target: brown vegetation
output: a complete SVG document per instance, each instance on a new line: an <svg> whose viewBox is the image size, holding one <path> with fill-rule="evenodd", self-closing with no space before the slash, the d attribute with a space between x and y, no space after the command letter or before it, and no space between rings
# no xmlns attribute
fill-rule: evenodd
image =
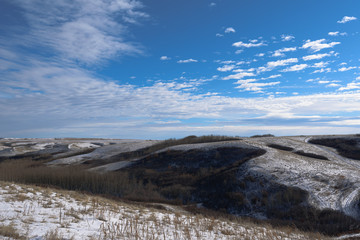
<svg viewBox="0 0 360 240"><path fill-rule="evenodd" d="M360 160L360 138L358 137L346 137L342 138L324 138L312 139L308 142L311 143L321 145L334 148L338 151L339 154L345 157L357 160Z"/></svg>

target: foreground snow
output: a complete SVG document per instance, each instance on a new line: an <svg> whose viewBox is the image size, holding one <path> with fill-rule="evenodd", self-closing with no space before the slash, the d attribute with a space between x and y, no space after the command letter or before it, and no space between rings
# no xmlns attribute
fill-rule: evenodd
<svg viewBox="0 0 360 240"><path fill-rule="evenodd" d="M0 239L14 239L19 238L37 240L62 238L67 239L323 239L322 235L309 235L290 228L274 229L269 226L261 226L246 222L232 222L228 220L208 218L200 215L193 215L178 208L165 205L161 205L164 210L149 208L139 205L116 202L97 197L89 196L77 193L0 182Z"/></svg>

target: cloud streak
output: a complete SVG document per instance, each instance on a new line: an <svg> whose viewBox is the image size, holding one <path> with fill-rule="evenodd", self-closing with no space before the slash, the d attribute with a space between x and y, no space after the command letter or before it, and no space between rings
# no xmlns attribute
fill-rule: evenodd
<svg viewBox="0 0 360 240"><path fill-rule="evenodd" d="M84 1L80 0L68 1L63 0L55 1L36 0L28 1L22 1L16 0L15 3L24 10L24 14L31 29L27 36L22 36L28 40L25 44L34 47L39 45L52 48L65 60L70 60L85 64L94 64L113 57L131 54L138 54L142 53L142 49L136 44L126 40L127 30L127 24L137 22L139 18L148 17L145 13L139 11L142 7L141 3L137 1L123 0L110 0ZM122 16L120 21L118 16Z"/></svg>
<svg viewBox="0 0 360 240"><path fill-rule="evenodd" d="M303 57L303 59L304 61L317 60L321 59L325 57L329 57L334 53L332 52L329 53L319 54L308 55Z"/></svg>
<svg viewBox="0 0 360 240"><path fill-rule="evenodd" d="M230 27L226 28L224 32L227 33L235 33L236 32L234 28Z"/></svg>
<svg viewBox="0 0 360 240"><path fill-rule="evenodd" d="M195 63L199 61L191 58L190 59L180 60L176 62L178 63Z"/></svg>
<svg viewBox="0 0 360 240"><path fill-rule="evenodd" d="M302 48L305 49L309 49L313 51L313 52L317 52L323 49L330 48L332 48L337 45L341 43L339 42L334 42L326 43L326 39L319 39L314 41L308 40L303 44Z"/></svg>
<svg viewBox="0 0 360 240"><path fill-rule="evenodd" d="M241 41L233 43L232 46L237 47L249 48L265 46L268 45L263 42L258 42L258 40L252 40L248 43L245 43Z"/></svg>
<svg viewBox="0 0 360 240"><path fill-rule="evenodd" d="M341 20L337 21L337 23L341 23L342 24L352 21L357 20L357 18L353 16L344 16Z"/></svg>

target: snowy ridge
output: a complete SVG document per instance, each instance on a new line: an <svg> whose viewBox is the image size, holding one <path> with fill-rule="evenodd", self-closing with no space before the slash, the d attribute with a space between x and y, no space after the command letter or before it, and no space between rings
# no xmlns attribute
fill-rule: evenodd
<svg viewBox="0 0 360 240"><path fill-rule="evenodd" d="M347 215L359 219L360 216L358 204L359 200L360 180L360 168L356 160L347 159L343 161L344 158L332 151L327 150L319 146L307 143L307 138L301 137L283 137L279 138L246 139L246 142L250 145L256 146L266 150L267 153L259 157L252 159L245 164L250 174L260 174L267 177L271 177L275 181L281 184L298 187L308 192L309 196L308 202L314 207L321 209L329 209L342 211ZM328 158L330 161L322 160L301 156L293 153L272 148L267 146L270 142L286 146L292 147L296 150L301 150L306 152L319 154Z"/></svg>

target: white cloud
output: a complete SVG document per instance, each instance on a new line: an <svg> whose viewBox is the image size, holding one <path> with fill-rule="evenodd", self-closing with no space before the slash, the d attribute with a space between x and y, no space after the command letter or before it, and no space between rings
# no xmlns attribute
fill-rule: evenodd
<svg viewBox="0 0 360 240"><path fill-rule="evenodd" d="M322 58L331 56L334 53L332 52L329 53L319 54L308 55L303 57L304 62L305 61L316 60L322 59Z"/></svg>
<svg viewBox="0 0 360 240"><path fill-rule="evenodd" d="M339 88L339 91L352 90L360 89L360 82L350 82L352 83L348 83L347 86Z"/></svg>
<svg viewBox="0 0 360 240"><path fill-rule="evenodd" d="M321 61L321 62L316 63L311 67L318 68L324 68L328 66L329 62L325 62Z"/></svg>
<svg viewBox="0 0 360 240"><path fill-rule="evenodd" d="M250 43L245 43L241 41L233 43L232 46L239 47L249 48L256 47L266 46L267 45L263 42L259 42L256 40L250 40Z"/></svg>
<svg viewBox="0 0 360 240"><path fill-rule="evenodd" d="M223 37L225 35L218 33L217 32L216 37Z"/></svg>
<svg viewBox="0 0 360 240"><path fill-rule="evenodd" d="M162 56L161 55L160 60L165 61L166 60L170 60L171 58L167 56Z"/></svg>
<svg viewBox="0 0 360 240"><path fill-rule="evenodd" d="M235 33L236 32L234 28L230 27L226 28L224 32L227 33Z"/></svg>
<svg viewBox="0 0 360 240"><path fill-rule="evenodd" d="M265 80L270 79L278 78L282 76L281 74L275 74L277 75L272 75L268 77L265 78L261 78L261 80Z"/></svg>
<svg viewBox="0 0 360 240"><path fill-rule="evenodd" d="M340 44L340 42L335 42L325 43L326 41L326 39L319 39L314 41L308 40L303 44L302 48L305 49L311 49L313 52L317 52L323 49L329 48L333 48L336 45Z"/></svg>
<svg viewBox="0 0 360 240"><path fill-rule="evenodd" d="M286 69L282 70L282 72L287 72L300 71L309 67L307 64L297 64L299 65L294 65Z"/></svg>
<svg viewBox="0 0 360 240"><path fill-rule="evenodd" d="M358 68L353 66L351 67L343 67L337 70L340 72L343 72L355 69L356 69Z"/></svg>
<svg viewBox="0 0 360 240"><path fill-rule="evenodd" d="M295 51L298 49L295 47L287 47L289 48L284 48L276 50L273 54L272 56L275 57L281 57L285 56L284 52L290 52Z"/></svg>
<svg viewBox="0 0 360 240"><path fill-rule="evenodd" d="M337 121L333 121L329 122L329 124L336 125L342 125L340 126L349 125L360 125L360 119L347 119L345 120Z"/></svg>
<svg viewBox="0 0 360 240"><path fill-rule="evenodd" d="M252 80L241 80L235 83L236 84L241 84L238 86L234 88L239 89L240 89L243 91L261 92L263 91L264 87L274 86L280 84L280 82L274 82L264 83L254 82L254 79L250 79Z"/></svg>
<svg viewBox="0 0 360 240"><path fill-rule="evenodd" d="M232 71L234 72L253 72L257 69L253 68L249 68L251 69L244 69L246 70L242 69L236 69Z"/></svg>
<svg viewBox="0 0 360 240"><path fill-rule="evenodd" d="M331 36L340 36L338 35L342 36L346 36L348 34L345 32L339 33L341 32L337 31L335 32L329 32L328 35Z"/></svg>
<svg viewBox="0 0 360 240"><path fill-rule="evenodd" d="M297 63L298 61L298 59L296 58L291 58L282 60L275 61L271 61L267 63L267 67L272 69L273 68L281 66L285 66L290 64L293 63Z"/></svg>
<svg viewBox="0 0 360 240"><path fill-rule="evenodd" d="M291 41L292 40L296 38L292 35L281 35L282 42L283 41Z"/></svg>
<svg viewBox="0 0 360 240"><path fill-rule="evenodd" d="M262 57L266 55L263 53L259 53L254 56L258 57Z"/></svg>
<svg viewBox="0 0 360 240"><path fill-rule="evenodd" d="M208 5L211 7L215 7L216 5L216 3L214 2L212 2Z"/></svg>
<svg viewBox="0 0 360 240"><path fill-rule="evenodd" d="M227 72L232 70L237 66L235 65L225 65L221 67L218 67L217 69L218 71L223 72Z"/></svg>
<svg viewBox="0 0 360 240"><path fill-rule="evenodd" d="M84 1L80 0L68 1L63 0L55 1L37 0L39 1L13 1L22 8L29 27L28 35L21 38L26 40L25 45L36 46L49 47L53 49L66 61L71 60L86 64L95 64L114 57L131 54L138 54L142 53L141 47L127 40L128 34L126 30L127 23L136 23L139 18L147 17L146 13L137 11L142 8L142 4L137 1L124 0L110 1L101 0L95 1Z"/></svg>
<svg viewBox="0 0 360 240"><path fill-rule="evenodd" d="M191 58L190 59L180 60L176 62L178 63L188 63L197 62L199 61Z"/></svg>
<svg viewBox="0 0 360 240"><path fill-rule="evenodd" d="M227 76L223 78L223 80L238 79L243 79L245 77L251 77L256 76L253 72L249 72L246 71L242 72L241 72Z"/></svg>
<svg viewBox="0 0 360 240"><path fill-rule="evenodd" d="M120 131L123 137L140 137L147 138L160 131L167 132L170 128L161 127L154 130L147 122L162 121L181 121L182 119L201 118L207 119L207 122L223 120L232 121L251 116L263 116L267 123L257 122L259 118L251 118L252 123L243 128L269 129L269 127L282 126L288 131L291 127L292 121L288 122L283 119L294 119L303 116L316 115L336 114L340 116L344 111L351 112L358 112L360 101L360 92L341 92L329 94L317 94L313 95L269 98L257 97L251 98L233 97L210 94L196 94L196 91L184 91L197 86L199 80L178 82L157 82L150 86L140 87L101 80L90 72L73 68L73 66L60 66L56 63L37 63L28 67L25 63L19 71L8 71L0 76L1 90L17 97L1 99L0 106L2 113L0 120L0 132L7 136L34 136L51 137L78 134L82 136L101 136L116 137ZM260 91L269 87L277 86L279 82L265 83L244 80L238 84L240 90ZM220 123L216 126L202 125L206 131L218 127L220 135L226 129L235 130L236 126ZM318 130L315 119L309 118L312 123L302 122L304 126L298 128L303 135L306 129ZM199 126L192 128L189 124L178 127L183 135L186 128L196 130ZM324 133L330 131L321 123ZM287 131L283 133L292 134L296 133ZM105 126L110 126L110 130Z"/></svg>
<svg viewBox="0 0 360 240"><path fill-rule="evenodd" d="M338 31L334 32L329 32L328 35L331 36L338 36L340 32Z"/></svg>
<svg viewBox="0 0 360 240"><path fill-rule="evenodd" d="M356 78L356 80L360 80L360 76Z"/></svg>
<svg viewBox="0 0 360 240"><path fill-rule="evenodd" d="M346 23L348 23L346 22L357 20L357 18L353 16L345 16L340 20L336 22L339 23L343 23L341 24Z"/></svg>
<svg viewBox="0 0 360 240"><path fill-rule="evenodd" d="M332 71L331 68L322 68L318 70L316 70L312 73L324 73L324 72L328 73Z"/></svg>
<svg viewBox="0 0 360 240"><path fill-rule="evenodd" d="M331 84L326 85L326 87L339 87L340 85L335 83L331 83Z"/></svg>
<svg viewBox="0 0 360 240"><path fill-rule="evenodd" d="M315 79L309 79L305 81L307 82L313 82L319 80L321 78L317 78Z"/></svg>

